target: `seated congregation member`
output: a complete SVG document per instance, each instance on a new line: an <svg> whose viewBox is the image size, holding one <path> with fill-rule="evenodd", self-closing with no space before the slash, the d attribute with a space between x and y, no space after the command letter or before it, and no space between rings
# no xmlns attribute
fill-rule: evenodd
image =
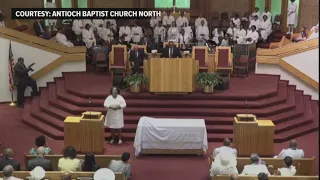
<svg viewBox="0 0 320 180"><path fill-rule="evenodd" d="M159 56L162 58L178 58L176 57L182 58L181 53L178 47L175 47L174 40L169 40L169 46L164 48L162 51L161 55Z"/></svg>
<svg viewBox="0 0 320 180"><path fill-rule="evenodd" d="M142 39L144 35L141 27L139 26L138 26L137 22L134 22L134 24L132 28L131 27L131 32L132 42L137 44L138 43L141 41L141 37Z"/></svg>
<svg viewBox="0 0 320 180"><path fill-rule="evenodd" d="M155 43L159 45L159 44L164 42L166 35L166 28L163 26L161 21L160 20L159 24L155 24L155 26L153 32L155 33L153 33L155 41Z"/></svg>
<svg viewBox="0 0 320 180"><path fill-rule="evenodd" d="M239 14L235 14L234 17L231 18L230 24L232 24L236 27L235 28L239 29L240 27L241 21L239 17Z"/></svg>
<svg viewBox="0 0 320 180"><path fill-rule="evenodd" d="M84 30L84 25L82 21L83 20L78 19L74 19L76 20L73 20L72 27L73 32L74 30L75 35L79 36L82 35L82 31Z"/></svg>
<svg viewBox="0 0 320 180"><path fill-rule="evenodd" d="M61 171L72 172L77 171L81 171L82 169L81 163L79 159L77 157L76 159L77 155L75 148L71 146L67 146L69 147L65 148L63 155L63 157L59 159L58 164L58 169Z"/></svg>
<svg viewBox="0 0 320 180"><path fill-rule="evenodd" d="M102 39L106 42L110 43L112 42L114 38L113 37L113 31L112 31L110 22L107 22L106 28L105 26L104 28L102 24L101 24L97 31L97 32L101 39Z"/></svg>
<svg viewBox="0 0 320 180"><path fill-rule="evenodd" d="M191 27L186 23L185 22L182 28L183 30L184 28L185 33L190 34L190 37L193 38L193 31Z"/></svg>
<svg viewBox="0 0 320 180"><path fill-rule="evenodd" d="M304 158L304 151L302 149L298 149L297 147L297 143L296 140L291 140L289 143L289 148L287 149L283 149L278 156L275 156L275 158L279 158L283 159L288 156L294 159L303 158Z"/></svg>
<svg viewBox="0 0 320 180"><path fill-rule="evenodd" d="M161 17L152 17L150 20L150 27L155 28L156 24L159 24L160 20L161 22Z"/></svg>
<svg viewBox="0 0 320 180"><path fill-rule="evenodd" d="M259 35L257 31L256 30L256 26L252 25L254 26L251 26L251 30L249 30L247 31L246 40L246 44L248 44L257 43L259 38Z"/></svg>
<svg viewBox="0 0 320 180"><path fill-rule="evenodd" d="M224 38L224 33L221 28L215 28L212 32L213 37L212 40L213 41L214 41L216 45L220 45L220 43Z"/></svg>
<svg viewBox="0 0 320 180"><path fill-rule="evenodd" d="M130 55L129 60L130 61L133 68L133 72L134 74L137 73L142 73L142 71L140 67L141 66L143 66L143 62L146 58L147 60L147 54L144 53L144 51L139 49L137 45L133 45L133 50L130 51Z"/></svg>
<svg viewBox="0 0 320 180"><path fill-rule="evenodd" d="M33 27L35 31L36 35L36 36L41 37L43 37L45 30L46 27L44 21L42 21L38 19L33 23Z"/></svg>
<svg viewBox="0 0 320 180"><path fill-rule="evenodd" d="M264 173L259 173L257 177L258 177L258 180L268 180L269 178L268 179L268 174Z"/></svg>
<svg viewBox="0 0 320 180"><path fill-rule="evenodd" d="M129 179L131 175L131 167L129 163L130 161L130 153L126 152L124 152L121 157L121 160L112 160L109 165L109 169L113 171L114 172L121 172L125 175L126 179Z"/></svg>
<svg viewBox="0 0 320 180"><path fill-rule="evenodd" d="M92 22L93 27L96 29L99 27L100 27L101 23L103 26L104 22L102 19L93 19Z"/></svg>
<svg viewBox="0 0 320 180"><path fill-rule="evenodd" d="M181 12L180 15L176 20L176 24L179 30L182 30L180 29L184 26L185 22L188 26L189 22L188 18L184 16L184 12Z"/></svg>
<svg viewBox="0 0 320 180"><path fill-rule="evenodd" d="M245 39L247 34L247 31L243 28L243 24L241 24L240 27L241 28L237 30L235 34L235 38L237 42L237 44L244 44L246 43Z"/></svg>
<svg viewBox="0 0 320 180"><path fill-rule="evenodd" d="M179 30L176 26L176 22L174 20L172 23L172 26L169 28L167 33L168 33L167 37L169 38L167 39L175 40L173 41L178 42L179 36Z"/></svg>
<svg viewBox="0 0 320 180"><path fill-rule="evenodd" d="M94 172L98 170L99 168L100 170L100 166L96 164L95 158L93 153L89 153L85 155L85 157L82 168L82 171L90 172Z"/></svg>
<svg viewBox="0 0 320 180"><path fill-rule="evenodd" d="M2 171L4 172L2 172L3 174L3 180L22 180L22 179L14 177L14 171L15 171L13 167L10 165L8 165L4 167Z"/></svg>
<svg viewBox="0 0 320 180"><path fill-rule="evenodd" d="M245 165L243 170L241 174L244 175L257 175L262 172L262 173L266 173L266 174L270 175L270 174L266 165L261 163L260 164L260 159L258 155L256 154L251 154L250 159L252 163L253 164L247 165Z"/></svg>
<svg viewBox="0 0 320 180"><path fill-rule="evenodd" d="M60 27L58 27L58 30L56 36L56 41L60 44L64 45L68 47L74 47L74 44L70 41L69 41L63 32L62 28Z"/></svg>
<svg viewBox="0 0 320 180"><path fill-rule="evenodd" d="M204 42L209 39L209 30L207 26L204 26L205 22L203 19L201 22L201 25L197 27L196 32L196 37L199 43L200 42Z"/></svg>
<svg viewBox="0 0 320 180"><path fill-rule="evenodd" d="M124 22L124 25L120 27L119 32L119 37L122 37L123 36L125 41L128 43L131 41L131 33L132 35L131 29L128 25L127 27L127 22Z"/></svg>
<svg viewBox="0 0 320 180"><path fill-rule="evenodd" d="M87 24L86 23L85 28L82 32L82 39L85 44L87 48L88 49L89 49L93 46L96 46L96 39L92 29L90 25L91 24Z"/></svg>
<svg viewBox="0 0 320 180"><path fill-rule="evenodd" d="M288 156L284 158L284 163L285 167L281 168L278 168L278 169L275 174L277 175L286 176L295 176L296 174L296 169L294 165L293 167L293 159L290 157Z"/></svg>
<svg viewBox="0 0 320 180"><path fill-rule="evenodd" d="M0 171L4 170L4 168L8 165L12 166L15 171L20 171L20 162L16 160L13 159L14 152L13 151L11 148L8 148L4 150L3 156L0 160Z"/></svg>
<svg viewBox="0 0 320 180"><path fill-rule="evenodd" d="M114 30L117 31L117 24L115 19L105 19L104 22L104 26L106 27L108 21L110 23L110 27Z"/></svg>
<svg viewBox="0 0 320 180"><path fill-rule="evenodd" d="M252 20L250 21L249 28L253 27L251 26L256 26L256 29L260 29L260 25L261 21L260 21L258 16L256 16L258 15L254 16Z"/></svg>
<svg viewBox="0 0 320 180"><path fill-rule="evenodd" d="M223 153L219 153L221 154L217 155L214 161L215 162L212 162L210 170L210 176L212 180L214 176L215 175L225 175L238 174L236 156L233 154L229 152L225 152Z"/></svg>
<svg viewBox="0 0 320 180"><path fill-rule="evenodd" d="M260 22L260 27L259 32L260 30L261 38L264 40L262 41L267 41L267 40L269 36L272 32L272 25L270 19L269 21L267 15L264 15L263 17L263 21Z"/></svg>
<svg viewBox="0 0 320 180"><path fill-rule="evenodd" d="M226 137L223 141L223 146L219 147L220 148L215 148L213 152L213 157L216 157L218 154L223 153L230 153L236 156L237 156L237 150L231 147L231 140L227 138Z"/></svg>
<svg viewBox="0 0 320 180"><path fill-rule="evenodd" d="M32 180L45 180L46 171L42 167L38 166L36 167L31 171L30 170L30 175L31 176L27 177L27 179Z"/></svg>
<svg viewBox="0 0 320 180"><path fill-rule="evenodd" d="M205 21L204 26L208 26L208 23L206 19L204 18L202 13L200 13L198 18L196 19L195 24L195 28L196 28L201 25L201 21L204 21L204 23Z"/></svg>
<svg viewBox="0 0 320 180"><path fill-rule="evenodd" d="M43 168L43 169L47 171L51 171L53 170L52 168L52 164L50 160L44 158L45 152L45 148L43 147L39 147L37 150L37 157L28 161L28 165L27 169L30 171L32 171L35 167L39 166Z"/></svg>
<svg viewBox="0 0 320 180"><path fill-rule="evenodd" d="M0 27L6 27L4 21L4 17L1 13L0 18Z"/></svg>
<svg viewBox="0 0 320 180"><path fill-rule="evenodd" d="M257 7L255 7L254 12L253 11L250 17L249 16L249 21L253 20L255 16L257 16L259 20L261 15L261 13L260 15L259 8Z"/></svg>
<svg viewBox="0 0 320 180"><path fill-rule="evenodd" d="M191 41L192 37L190 37L190 33L185 33L185 30L183 29L181 29L181 32L179 36L179 44L182 45L180 44L185 45L189 45L190 41Z"/></svg>
<svg viewBox="0 0 320 180"><path fill-rule="evenodd" d="M271 17L272 17L270 12L268 8L266 7L265 6L265 10L266 11L262 12L261 17L261 22L263 20L263 16L267 15L265 16L267 16L267 20L271 22Z"/></svg>
<svg viewBox="0 0 320 180"><path fill-rule="evenodd" d="M31 148L29 152L30 155L37 155L38 153L38 148L40 147L44 147L44 155L48 155L52 154L50 155L54 154L53 152L48 145L47 145L45 136L43 135L39 136L35 139L35 142L36 148Z"/></svg>
<svg viewBox="0 0 320 180"><path fill-rule="evenodd" d="M315 28L310 36L309 36L307 40L311 40L314 39L319 38L319 35L318 28Z"/></svg>
<svg viewBox="0 0 320 180"><path fill-rule="evenodd" d="M172 16L170 11L167 11L165 15L162 20L162 24L167 28L169 28L175 20L176 19Z"/></svg>

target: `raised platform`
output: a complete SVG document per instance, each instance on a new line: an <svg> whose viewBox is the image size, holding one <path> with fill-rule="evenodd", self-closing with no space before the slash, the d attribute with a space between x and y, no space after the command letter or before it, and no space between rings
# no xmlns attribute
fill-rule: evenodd
<svg viewBox="0 0 320 180"><path fill-rule="evenodd" d="M233 130L233 117L239 113L248 113L255 114L260 119L271 119L276 125L275 142L283 142L318 130L318 122L319 116L318 105L318 101L312 101L309 96L304 96L303 92L295 90L295 86L288 85L288 82L279 80L279 76L261 75L249 75L249 78L232 78L230 81L230 89L223 91L217 91L212 94L204 94L198 91L188 95L174 95L168 96L154 95L146 92L138 94L133 94L127 91L120 92L127 102L127 107L124 111L124 117L125 125L123 131L124 140L129 140L133 142L138 121L141 116L180 118L201 118L205 119L207 128L209 142L221 142L225 137L232 138ZM106 112L103 106L104 99L109 95L109 91L112 85L112 78L109 76L91 73L66 73L63 78L56 78L54 83L49 83L47 88L42 88L40 97L27 101L23 115L23 122L51 137L55 139L63 139L63 121L67 115L78 115L83 112L88 110ZM92 98L92 104L90 109L88 101L89 96ZM105 137L108 138L110 134L108 129L106 129ZM245 100L249 102L246 110Z"/></svg>

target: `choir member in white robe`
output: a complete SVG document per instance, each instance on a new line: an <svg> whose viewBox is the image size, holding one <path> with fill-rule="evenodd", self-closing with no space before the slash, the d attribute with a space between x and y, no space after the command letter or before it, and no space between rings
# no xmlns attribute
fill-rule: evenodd
<svg viewBox="0 0 320 180"><path fill-rule="evenodd" d="M161 20L161 17L152 17L150 20L150 27L154 28L157 23L158 25Z"/></svg>
<svg viewBox="0 0 320 180"><path fill-rule="evenodd" d="M179 44L185 45L189 45L190 41L191 41L192 37L190 37L190 34L185 32L185 30L183 29L181 29L181 32L179 36Z"/></svg>
<svg viewBox="0 0 320 180"><path fill-rule="evenodd" d="M57 30L56 27L57 19L48 19L49 27L50 27L49 30ZM56 5L51 1L53 0L47 0L45 7L48 8L57 8Z"/></svg>
<svg viewBox="0 0 320 180"><path fill-rule="evenodd" d="M68 47L74 47L74 44L72 42L68 41L65 35L63 34L61 26L60 28L59 26L58 31L56 35L56 41L60 44L62 44Z"/></svg>
<svg viewBox="0 0 320 180"><path fill-rule="evenodd" d="M110 91L110 95L106 98L104 102L104 106L107 110L107 114L105 120L105 124L103 124L111 129L111 138L112 138L110 142L112 145L115 141L115 137L116 129L118 132L118 140L119 138L118 144L122 144L121 135L121 130L124 126L123 109L126 108L126 103L123 97L119 94L120 90L115 87L112 87Z"/></svg>
<svg viewBox="0 0 320 180"><path fill-rule="evenodd" d="M249 18L249 22L250 21L255 18L254 17L254 16L258 16L258 19L260 19L261 13L260 15L259 8L257 7L255 7L255 11L253 12Z"/></svg>
<svg viewBox="0 0 320 180"><path fill-rule="evenodd" d="M215 28L212 32L213 37L212 40L213 41L217 44L215 45L219 45L220 43L220 39L221 41L224 37L224 32L219 28Z"/></svg>
<svg viewBox="0 0 320 180"><path fill-rule="evenodd" d="M99 27L100 27L101 24L104 25L104 21L101 19L93 19L92 21L93 27L97 29Z"/></svg>
<svg viewBox="0 0 320 180"><path fill-rule="evenodd" d="M204 18L202 13L200 13L198 18L196 19L195 24L195 28L196 28L201 25L201 22L202 20L206 23L203 25L208 26L208 23L206 19Z"/></svg>
<svg viewBox="0 0 320 180"><path fill-rule="evenodd" d="M200 42L204 42L204 40L208 40L209 38L209 30L207 26L204 26L205 22L203 19L201 22L201 25L197 27L196 32L196 37L199 43Z"/></svg>
<svg viewBox="0 0 320 180"><path fill-rule="evenodd" d="M138 43L140 42L142 37L144 36L142 30L142 28L140 26L139 27L135 21L133 28L132 26L131 31L131 35L133 43Z"/></svg>
<svg viewBox="0 0 320 180"><path fill-rule="evenodd" d="M85 27L85 28L82 32L82 37L83 41L88 49L89 49L93 46L96 46L96 40L92 29L90 25L88 23Z"/></svg>
<svg viewBox="0 0 320 180"><path fill-rule="evenodd" d="M255 29L260 29L260 22L261 22L258 17L259 16L254 16L253 20L250 21L249 27L250 29L253 25L257 28Z"/></svg>
<svg viewBox="0 0 320 180"><path fill-rule="evenodd" d="M226 35L227 33L232 40L236 40L235 36L235 32L239 29L238 28L237 29L233 23L231 23L229 28L227 30Z"/></svg>
<svg viewBox="0 0 320 180"><path fill-rule="evenodd" d="M271 18L272 16L268 8L266 7L264 12L262 12L261 16L261 20L263 20L263 16L266 15L267 16L269 21L271 21Z"/></svg>
<svg viewBox="0 0 320 180"><path fill-rule="evenodd" d="M188 23L184 23L184 25L182 29L184 29L185 33L191 34L190 35L190 37L193 38L193 31L191 27L186 24Z"/></svg>
<svg viewBox="0 0 320 180"><path fill-rule="evenodd" d="M87 23L88 24L89 24L92 29L93 24L91 19L83 19L82 22L85 27Z"/></svg>
<svg viewBox="0 0 320 180"><path fill-rule="evenodd" d="M287 156L292 157L294 159L304 158L304 151L302 149L298 149L297 146L298 146L296 140L295 141L294 139L289 142L289 148L287 149L282 149L282 151L278 154L280 155L273 157L276 158L280 158L284 159Z"/></svg>
<svg viewBox="0 0 320 180"><path fill-rule="evenodd" d="M254 24L252 27L251 25L251 30L249 30L247 31L246 40L246 44L248 44L257 43L259 38L259 35L257 31L256 32L256 27Z"/></svg>
<svg viewBox="0 0 320 180"><path fill-rule="evenodd" d="M103 39L108 42L111 43L114 39L113 35L114 36L112 28L110 22L107 22L106 27L103 27L103 30L101 34L102 35L102 39Z"/></svg>
<svg viewBox="0 0 320 180"><path fill-rule="evenodd" d="M297 4L296 4L295 0L290 0L290 2L288 6L288 14L287 18L288 30L287 34L292 34L294 30L294 25L296 24L297 20L296 12L297 8Z"/></svg>
<svg viewBox="0 0 320 180"><path fill-rule="evenodd" d="M179 38L179 30L176 26L175 20L174 22L173 20L172 25L168 30L167 35L168 33L168 39L173 40L171 41L177 42Z"/></svg>
<svg viewBox="0 0 320 180"><path fill-rule="evenodd" d="M260 22L260 31L261 37L265 42L268 38L268 37L272 32L272 25L270 19L269 21L267 15L264 15L263 17L263 21Z"/></svg>
<svg viewBox="0 0 320 180"><path fill-rule="evenodd" d="M81 35L84 28L84 26L82 22L82 20L78 19L77 19L73 20L73 22L72 29L77 36Z"/></svg>
<svg viewBox="0 0 320 180"><path fill-rule="evenodd" d="M170 11L168 11L165 16L164 16L162 20L162 24L166 27L168 27L172 25L172 22L176 21L174 20L176 19L172 16Z"/></svg>
<svg viewBox="0 0 320 180"><path fill-rule="evenodd" d="M131 29L128 25L127 27L127 23L125 22L124 21L124 25L120 27L119 32L119 37L125 36L123 37L125 37L124 39L128 44L131 40L131 33L132 35L131 30Z"/></svg>
<svg viewBox="0 0 320 180"><path fill-rule="evenodd" d="M237 44L244 44L246 43L245 39L247 34L247 32L244 28L243 30L243 24L241 24L240 27L241 28L237 30L235 34L235 39L236 37Z"/></svg>
<svg viewBox="0 0 320 180"><path fill-rule="evenodd" d="M318 28L315 28L311 35L307 38L307 40L311 40L314 39L319 38L319 35Z"/></svg>
<svg viewBox="0 0 320 180"><path fill-rule="evenodd" d="M104 25L106 28L107 22L110 22L111 28L116 31L117 31L117 24L115 19L105 19L104 21Z"/></svg>
<svg viewBox="0 0 320 180"><path fill-rule="evenodd" d="M184 12L181 12L180 16L176 19L176 23L179 30L181 30L181 29L184 25L186 22L188 26L189 22L188 18L184 16Z"/></svg>
<svg viewBox="0 0 320 180"><path fill-rule="evenodd" d="M317 25L312 27L310 30L312 32L316 31L315 30L315 28L319 28L319 22Z"/></svg>
<svg viewBox="0 0 320 180"><path fill-rule="evenodd" d="M165 42L163 41L165 41L166 33L166 29L163 25L162 27L162 23L160 20L159 25L157 23L156 26L154 28L154 35L155 43Z"/></svg>
<svg viewBox="0 0 320 180"><path fill-rule="evenodd" d="M232 24L233 23L238 30L240 27L241 21L238 14L235 14L234 17L231 18L230 24Z"/></svg>
<svg viewBox="0 0 320 180"><path fill-rule="evenodd" d="M278 169L275 174L275 175L286 176L295 176L296 174L296 169L294 165L293 167L293 159L289 156L288 156L284 158L284 163L285 167L279 168Z"/></svg>

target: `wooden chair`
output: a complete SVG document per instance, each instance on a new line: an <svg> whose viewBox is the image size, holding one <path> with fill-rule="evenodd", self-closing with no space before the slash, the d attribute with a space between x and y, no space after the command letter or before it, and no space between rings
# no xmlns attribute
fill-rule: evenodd
<svg viewBox="0 0 320 180"><path fill-rule="evenodd" d="M163 42L163 48L164 48L169 45L169 42ZM174 42L175 47L179 47L179 43L178 42Z"/></svg>
<svg viewBox="0 0 320 180"><path fill-rule="evenodd" d="M147 46L145 45L139 45L133 44L135 45L131 44L131 48L132 46L131 50L133 50L133 46L137 46L140 51L143 50L146 55L147 53ZM130 52L128 55L127 68L127 72L128 70L131 74L132 66L129 60L130 58ZM141 69L143 69L143 66L140 66Z"/></svg>
<svg viewBox="0 0 320 180"><path fill-rule="evenodd" d="M229 17L227 12L222 12L220 16L221 21L224 20L229 20Z"/></svg>
<svg viewBox="0 0 320 180"><path fill-rule="evenodd" d="M234 74L233 75L237 74L239 77L241 73L241 71L245 71L244 72L248 78L249 64L249 57L247 56L241 55L239 59L235 59L233 67L233 70Z"/></svg>
<svg viewBox="0 0 320 180"><path fill-rule="evenodd" d="M219 12L215 11L212 11L212 19L219 19Z"/></svg>
<svg viewBox="0 0 320 180"><path fill-rule="evenodd" d="M208 70L208 47L204 46L193 46L192 51L192 58L199 61L199 70L202 69Z"/></svg>
<svg viewBox="0 0 320 180"><path fill-rule="evenodd" d="M106 53L102 52L98 52L95 57L95 61L96 69L97 72L102 69L107 69L108 65L107 62L107 58Z"/></svg>
<svg viewBox="0 0 320 180"><path fill-rule="evenodd" d="M281 15L276 15L274 21L272 25L272 27L274 31L279 31L277 32L281 31L282 17Z"/></svg>
<svg viewBox="0 0 320 180"><path fill-rule="evenodd" d="M231 47L216 47L215 58L215 69L216 71L221 70L228 70L228 71L229 79L231 75L233 70L233 59L231 51Z"/></svg>
<svg viewBox="0 0 320 180"><path fill-rule="evenodd" d="M123 71L123 76L125 76L126 66L127 61L128 59L127 46L125 45L113 45L112 47L112 51L110 52L109 69L111 72L112 77L113 75L113 70L116 69L122 69Z"/></svg>

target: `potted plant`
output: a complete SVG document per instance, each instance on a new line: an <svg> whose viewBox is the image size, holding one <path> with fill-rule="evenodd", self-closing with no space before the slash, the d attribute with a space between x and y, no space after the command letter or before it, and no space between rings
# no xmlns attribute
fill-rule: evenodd
<svg viewBox="0 0 320 180"><path fill-rule="evenodd" d="M212 93L215 87L220 84L222 83L222 79L219 75L215 73L203 72L199 72L196 77L197 82L200 87L202 88L204 93Z"/></svg>
<svg viewBox="0 0 320 180"><path fill-rule="evenodd" d="M142 84L146 86L148 85L148 80L143 74L139 74L137 73L135 74L129 75L124 78L124 83L129 87L131 92L133 93L137 93L141 92L141 90Z"/></svg>

